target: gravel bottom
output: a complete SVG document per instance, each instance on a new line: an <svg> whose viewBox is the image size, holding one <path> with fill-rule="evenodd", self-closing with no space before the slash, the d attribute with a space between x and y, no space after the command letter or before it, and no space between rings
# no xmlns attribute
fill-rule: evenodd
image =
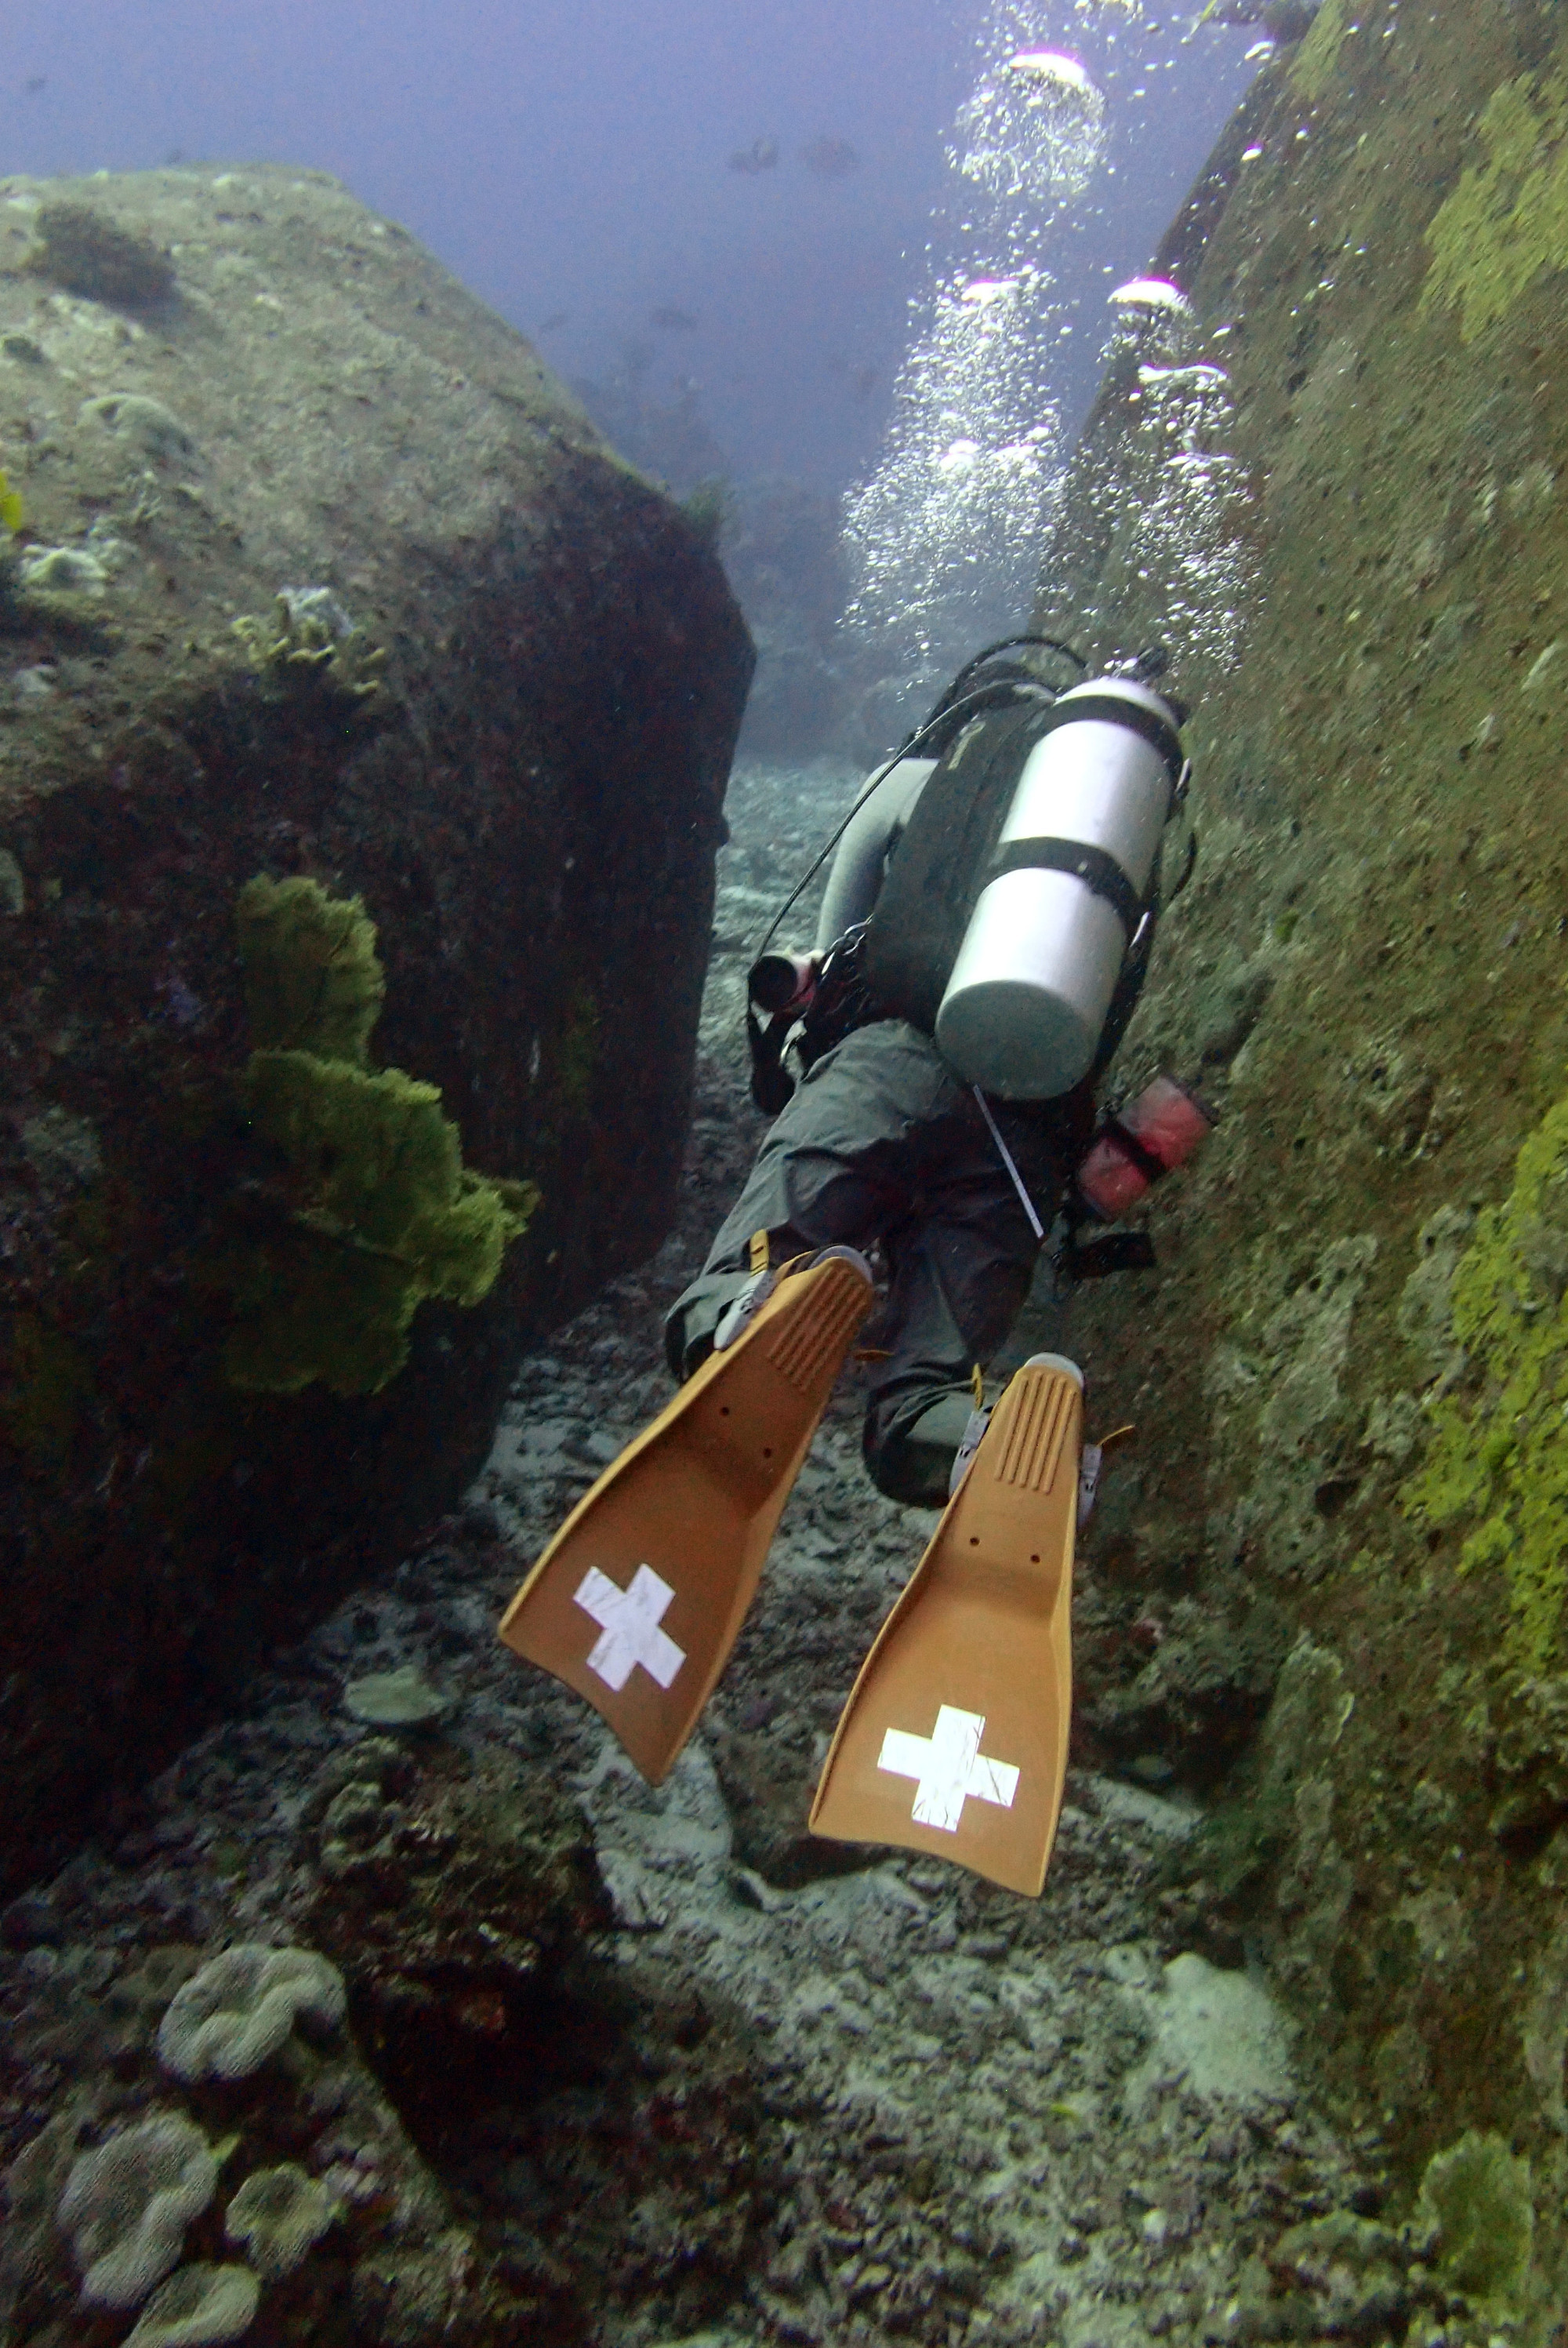
<svg viewBox="0 0 1568 2348"><path fill-rule="evenodd" d="M128 1815L118 1841L91 1848L0 1919L0 1984L11 2026L5 2127L14 2153L83 2088L97 2015L151 1948L213 1949L233 1940L305 1941L346 1878L320 1820L367 1734L343 1704L349 1684L409 1666L450 1701L446 1716L392 1746L426 1791L398 1794L397 1760L376 1765L394 1811L548 1785L591 1845L603 1893L551 1992L558 2046L602 2038L599 2060L521 2095L494 2015L469 1986L449 2011L496 2044L494 2095L470 2079L462 2138L415 2113L389 2056L377 2073L447 2216L488 2259L510 2257L541 2309L527 2335L659 2348L897 2339L1113 2348L1254 2339L1403 2336L1420 2292L1376 2211L1375 2146L1343 2144L1295 2075L1290 2030L1258 1978L1171 1946L1162 1890L1197 1811L1134 1782L1074 1768L1045 1896L1030 1902L928 1859L811 1843L803 1828L815 1775L862 1655L936 1521L881 1498L860 1468L856 1373L845 1375L784 1516L759 1600L708 1715L663 1787L645 1787L593 1713L495 1641L498 1610L566 1510L667 1395L658 1325L744 1173L761 1124L745 1104L737 1030L748 943L853 779L825 767L743 770L733 786L682 1220L661 1254L523 1364L486 1469L461 1512L381 1585L357 1592L256 1687L252 1711L196 1744ZM688 2045L723 2049L625 2115L612 2050L643 2080ZM1337 2266L1292 2258L1290 2230L1319 2219L1355 2241ZM359 2297L343 2339L438 2339L374 2311ZM705 2160L734 2223L694 2245ZM1382 2317L1365 2276L1374 2235L1397 2271ZM17 2342L87 2338L67 2323L13 2333ZM611 2274L609 2249L637 2239L641 2265ZM475 2315L469 2338L524 2337ZM1412 2342L1460 2341L1418 2319ZM382 2040L354 2028L373 2072Z"/></svg>

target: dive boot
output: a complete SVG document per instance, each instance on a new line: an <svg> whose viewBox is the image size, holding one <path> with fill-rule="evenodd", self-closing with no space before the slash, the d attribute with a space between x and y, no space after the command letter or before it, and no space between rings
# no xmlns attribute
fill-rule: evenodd
<svg viewBox="0 0 1568 2348"><path fill-rule="evenodd" d="M842 1248L753 1280L720 1323L713 1353L579 1503L519 1589L499 1625L503 1641L581 1694L602 1715L646 1779L660 1783L692 1730L747 1614L776 1525L848 1349L874 1299L865 1259Z"/></svg>
<svg viewBox="0 0 1568 2348"><path fill-rule="evenodd" d="M1061 1804L1071 1706L1071 1592L1082 1429L1082 1379L1075 1365L1058 1355L1026 1363L1005 1390L920 1561L861 1669L826 1758L808 1824L824 1838L905 1847L948 1859L1009 1889L1036 1896L1041 1890Z"/></svg>

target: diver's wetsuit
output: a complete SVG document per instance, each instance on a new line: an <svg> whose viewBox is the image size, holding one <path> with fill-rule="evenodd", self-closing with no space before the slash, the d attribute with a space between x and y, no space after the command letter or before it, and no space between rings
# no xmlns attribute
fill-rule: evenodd
<svg viewBox="0 0 1568 2348"><path fill-rule="evenodd" d="M894 1499L940 1506L972 1406L971 1373L1003 1344L1027 1296L1039 1245L972 1091L948 1069L930 1037L903 1020L882 1020L857 1029L812 1066L766 1136L745 1189L715 1239L702 1274L681 1295L666 1318L666 1347L672 1373L683 1381L710 1354L718 1320L748 1278L752 1235L767 1232L772 1264L828 1245L884 1246L891 1280L886 1311L868 1334L890 1351L876 1366L865 1426L865 1457L873 1480ZM902 789L894 777L852 820L834 860L819 927L819 952L871 911L888 858L932 763L912 762ZM1057 1101L1026 1107L992 1100L990 1107L1042 1224L1049 1229L1093 1117L1088 1085Z"/></svg>

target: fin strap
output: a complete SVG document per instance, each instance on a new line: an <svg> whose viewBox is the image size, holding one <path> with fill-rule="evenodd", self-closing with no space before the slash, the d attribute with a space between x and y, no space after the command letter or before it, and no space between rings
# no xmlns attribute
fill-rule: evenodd
<svg viewBox="0 0 1568 2348"><path fill-rule="evenodd" d="M948 1487L948 1499L955 1495L968 1471L989 1426L991 1415L990 1408L980 1406L971 1412L953 1462Z"/></svg>

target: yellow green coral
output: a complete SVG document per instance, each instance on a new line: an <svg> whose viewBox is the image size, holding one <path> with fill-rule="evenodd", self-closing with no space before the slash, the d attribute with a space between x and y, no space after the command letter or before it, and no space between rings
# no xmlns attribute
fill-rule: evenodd
<svg viewBox="0 0 1568 2348"><path fill-rule="evenodd" d="M1558 1645L1568 1584L1568 1098L1554 1107L1520 1149L1511 1195L1481 1214L1455 1273L1451 1294L1453 1334L1486 1382L1481 1397L1468 1405L1450 1396L1433 1406L1435 1437L1423 1468L1403 1488L1402 1505L1417 1521L1434 1526L1474 1519L1460 1554L1460 1570L1496 1564L1509 1580L1512 1649L1526 1668L1545 1670Z"/></svg>
<svg viewBox="0 0 1568 2348"><path fill-rule="evenodd" d="M1460 304L1461 338L1471 343L1508 312L1541 273L1568 267L1568 76L1562 71L1544 80L1527 73L1495 88L1478 125L1488 156L1484 163L1465 169L1457 186L1438 211L1426 233L1433 256L1420 297L1423 309Z"/></svg>
<svg viewBox="0 0 1568 2348"><path fill-rule="evenodd" d="M218 1274L234 1298L239 1318L225 1344L225 1368L231 1384L256 1392L295 1393L318 1378L342 1395L379 1392L405 1365L413 1314L427 1296L474 1305L495 1283L507 1242L524 1230L538 1196L532 1186L482 1177L463 1164L458 1128L441 1113L439 1089L396 1069L370 1069L367 1045L385 991L374 926L360 900L333 900L313 880L255 878L241 894L237 912L247 1005L256 1043L240 1088L253 1129L281 1155L287 1216L282 1228L230 1252Z"/></svg>

